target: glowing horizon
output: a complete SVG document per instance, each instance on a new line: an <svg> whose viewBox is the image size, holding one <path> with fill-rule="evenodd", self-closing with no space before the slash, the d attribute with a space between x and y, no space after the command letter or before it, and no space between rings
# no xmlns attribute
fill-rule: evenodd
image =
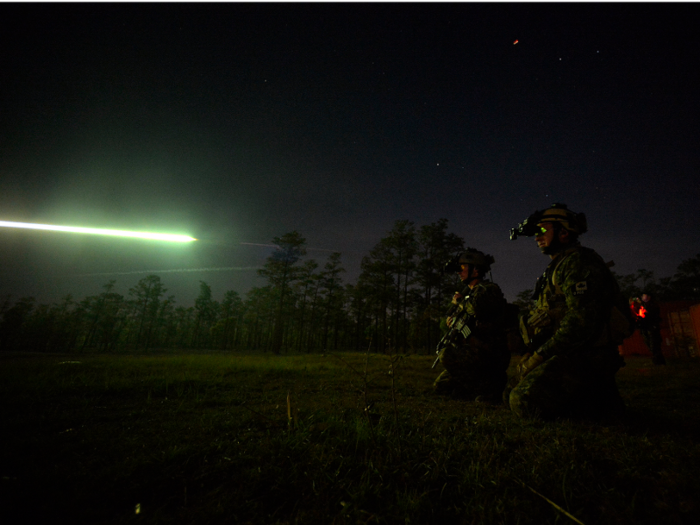
<svg viewBox="0 0 700 525"><path fill-rule="evenodd" d="M156 233L148 232L139 232L120 230L92 228L51 225L31 223L0 221L0 227L4 227L28 229L54 231L112 236L136 238L174 242L190 242L195 241L198 239L185 235Z"/></svg>

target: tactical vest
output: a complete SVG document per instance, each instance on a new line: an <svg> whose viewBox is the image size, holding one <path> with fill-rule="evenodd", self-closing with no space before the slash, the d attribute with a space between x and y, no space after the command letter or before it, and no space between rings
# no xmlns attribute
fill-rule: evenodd
<svg viewBox="0 0 700 525"><path fill-rule="evenodd" d="M526 345L533 351L553 335L566 312L566 297L555 278L557 268L576 248L562 252L558 261L551 263L542 275L538 278L532 298L536 300L535 308L528 315L521 318L521 334Z"/></svg>

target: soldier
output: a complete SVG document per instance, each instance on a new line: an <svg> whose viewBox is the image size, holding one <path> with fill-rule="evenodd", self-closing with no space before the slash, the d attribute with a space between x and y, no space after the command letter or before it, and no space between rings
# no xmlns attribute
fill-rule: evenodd
<svg viewBox="0 0 700 525"><path fill-rule="evenodd" d="M637 313L637 324L648 348L652 353L652 362L656 365L665 365L666 363L661 346L662 341L660 329L661 318L659 306L653 298L651 292L646 291L642 294L639 307Z"/></svg>
<svg viewBox="0 0 700 525"><path fill-rule="evenodd" d="M548 419L564 416L583 416L596 417L610 413L620 414L625 409L615 382L615 374L624 363L617 347L634 329L631 313L608 266L594 250L581 246L577 237L588 230L585 214L572 212L563 204L554 204L549 208L535 213L511 231L511 241L521 235L534 236L540 250L552 260L537 282L534 294L535 308L521 318L521 331L528 350L503 396L513 413L521 417L530 416Z"/></svg>
<svg viewBox="0 0 700 525"><path fill-rule="evenodd" d="M491 403L501 403L503 390L507 382L507 370L510 358L504 327L506 302L500 287L496 284L484 278L495 260L492 256L472 248L468 249L445 267L445 271L453 271L458 273L465 287L462 293L454 293L452 313L447 319L447 326L452 326L456 319L465 315L470 332L467 338L459 334L454 338L441 350L438 358L445 368L435 381L434 386L436 393Z"/></svg>

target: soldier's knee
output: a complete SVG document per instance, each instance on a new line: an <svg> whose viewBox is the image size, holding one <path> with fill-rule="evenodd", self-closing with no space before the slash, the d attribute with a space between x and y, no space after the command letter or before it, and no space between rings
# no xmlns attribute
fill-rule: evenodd
<svg viewBox="0 0 700 525"><path fill-rule="evenodd" d="M508 395L508 405L512 413L517 417L525 419L538 419L547 420L552 419L555 415L546 401L537 396L533 396L529 388L521 384L512 389Z"/></svg>
<svg viewBox="0 0 700 525"><path fill-rule="evenodd" d="M533 409L526 394L516 387L508 392L508 400L507 404L514 415L520 418L531 418L535 416ZM504 392L504 398L506 393Z"/></svg>
<svg viewBox="0 0 700 525"><path fill-rule="evenodd" d="M445 394L449 394L451 390L451 377L449 373L445 370L437 377L433 384L433 389L435 393L443 395Z"/></svg>

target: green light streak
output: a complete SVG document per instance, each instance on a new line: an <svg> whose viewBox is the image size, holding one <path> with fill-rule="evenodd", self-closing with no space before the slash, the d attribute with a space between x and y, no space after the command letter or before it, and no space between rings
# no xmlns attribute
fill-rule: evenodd
<svg viewBox="0 0 700 525"><path fill-rule="evenodd" d="M4 227L30 229L90 234L136 238L175 242L189 242L196 241L197 239L184 235L126 231L120 230L90 228L50 225L16 222L0 221L0 227Z"/></svg>

